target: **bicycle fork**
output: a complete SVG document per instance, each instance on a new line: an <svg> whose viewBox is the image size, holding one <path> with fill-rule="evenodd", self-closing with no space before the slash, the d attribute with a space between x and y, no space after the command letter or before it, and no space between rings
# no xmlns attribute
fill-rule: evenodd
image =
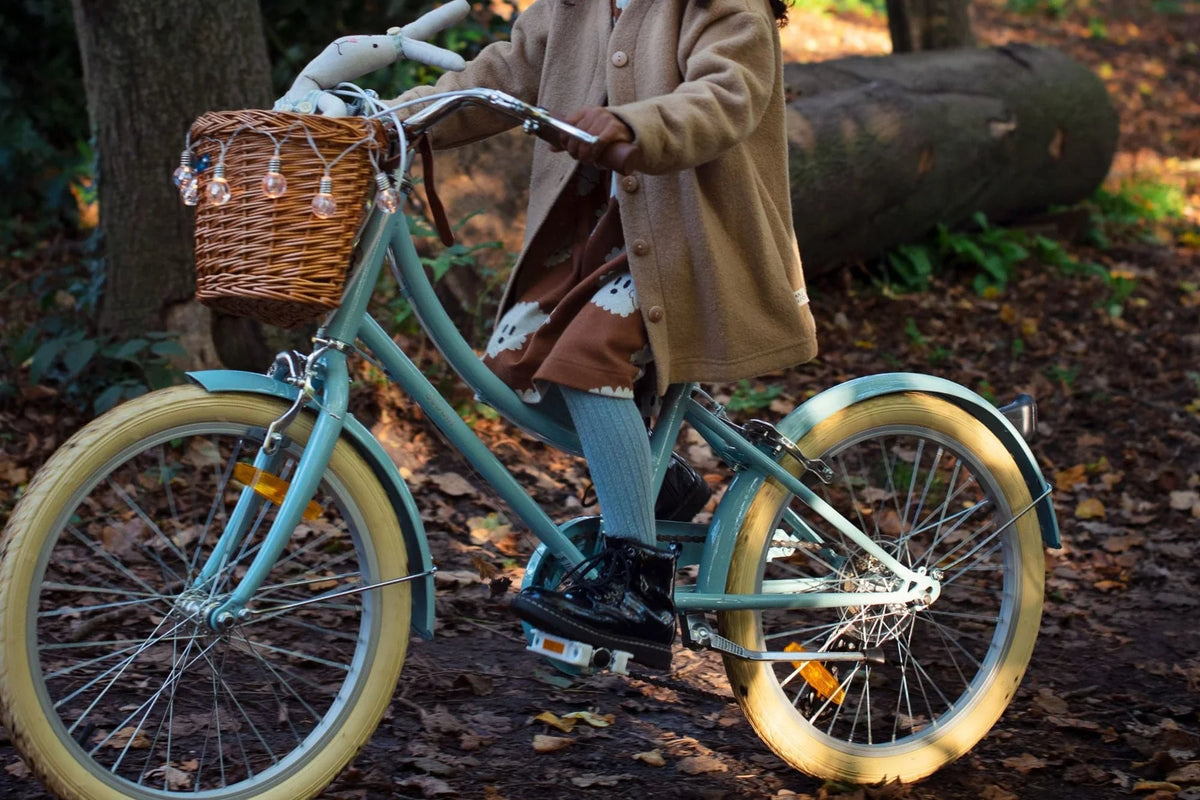
<svg viewBox="0 0 1200 800"><path fill-rule="evenodd" d="M309 356L302 376L291 376L294 383L301 384L302 391L292 408L271 426L253 462L253 478L246 484L224 529L190 589L181 597L180 606L187 613L198 618L213 631L225 631L249 615L247 603L264 582L295 529L305 515L342 431L342 423L348 407L348 379L345 353L339 348L326 345ZM276 475L283 458L282 442L283 432L305 405L316 405L316 420L311 434L283 496L273 500L279 503L275 518L244 575L230 592L217 592L217 583L230 559L252 530L254 521L266 501L254 487L259 475ZM319 377L323 378L321 392L314 389ZM233 473L235 465L230 464L226 478Z"/></svg>

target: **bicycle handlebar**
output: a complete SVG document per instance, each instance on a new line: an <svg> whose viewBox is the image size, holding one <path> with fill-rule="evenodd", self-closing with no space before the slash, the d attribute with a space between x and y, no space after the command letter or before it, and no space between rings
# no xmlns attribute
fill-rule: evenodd
<svg viewBox="0 0 1200 800"><path fill-rule="evenodd" d="M472 88L433 95L423 99L429 102L427 106L407 117L402 123L408 136L415 139L448 116L469 105L488 107L520 122L524 131L546 141L557 148L564 149L569 138L588 144L596 144L597 137L552 115L543 108L525 102L498 90L483 88ZM636 148L632 143L619 143L608 146L601 160L604 166L626 173L626 163Z"/></svg>

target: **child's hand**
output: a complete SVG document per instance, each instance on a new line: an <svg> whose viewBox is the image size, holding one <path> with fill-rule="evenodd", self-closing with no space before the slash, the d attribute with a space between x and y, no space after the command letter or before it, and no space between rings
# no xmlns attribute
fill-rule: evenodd
<svg viewBox="0 0 1200 800"><path fill-rule="evenodd" d="M587 144L574 139L568 140L565 148L570 155L581 162L594 164L623 172L625 163L634 148L632 131L626 123L606 108L588 105L565 117L564 121L596 137L597 141L593 144ZM558 151L564 148L552 148Z"/></svg>

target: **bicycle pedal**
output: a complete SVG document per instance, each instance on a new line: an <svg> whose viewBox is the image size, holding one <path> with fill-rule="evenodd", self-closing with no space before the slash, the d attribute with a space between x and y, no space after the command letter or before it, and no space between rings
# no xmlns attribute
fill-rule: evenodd
<svg viewBox="0 0 1200 800"><path fill-rule="evenodd" d="M568 664L579 667L584 671L605 670L628 676L627 662L632 658L632 654L626 651L595 647L586 643L567 639L550 634L535 628L530 628L531 638L525 650Z"/></svg>

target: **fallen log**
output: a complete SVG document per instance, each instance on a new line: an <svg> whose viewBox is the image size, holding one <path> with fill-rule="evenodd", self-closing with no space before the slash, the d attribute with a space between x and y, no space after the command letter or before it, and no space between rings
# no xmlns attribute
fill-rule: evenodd
<svg viewBox="0 0 1200 800"><path fill-rule="evenodd" d="M947 50L785 65L785 82L789 88L790 169L795 224L807 273L815 274L874 257L899 244L917 240L941 223L955 226L981 211L994 221L1005 221L1054 206L1074 204L1090 195L1106 175L1116 149L1117 117L1102 82L1087 69L1057 50L1013 44L1002 48ZM460 229L461 240L470 243L500 240L511 253L521 247L532 139L517 130L478 143L438 154L438 187L454 220L483 209ZM463 287L447 288L472 308L480 280L462 274Z"/></svg>
<svg viewBox="0 0 1200 800"><path fill-rule="evenodd" d="M917 240L941 223L954 227L978 212L1001 222L1058 205L1074 204L1086 198L1100 185L1111 164L1117 142L1117 115L1102 82L1086 68L1055 49L1011 44L1005 47L921 52L786 65L791 182L795 225L806 270L810 275L877 256L896 245Z"/></svg>

